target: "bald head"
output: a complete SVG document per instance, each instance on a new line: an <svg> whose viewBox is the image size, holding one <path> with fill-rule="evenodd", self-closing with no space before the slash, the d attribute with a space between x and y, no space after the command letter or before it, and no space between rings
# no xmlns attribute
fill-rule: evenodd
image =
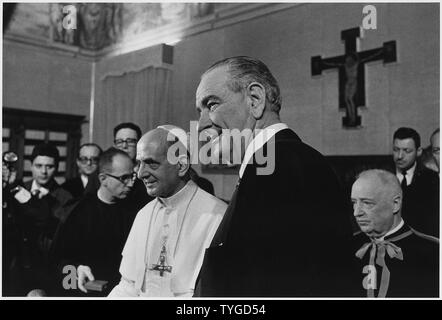
<svg viewBox="0 0 442 320"><path fill-rule="evenodd" d="M156 128L143 135L137 145L137 160L140 166L138 172L138 176L144 183L149 195L156 197L169 197L179 191L185 185L188 180L188 176L187 172L189 168L189 162L181 143L177 137L173 135L170 131L163 128Z"/></svg>
<svg viewBox="0 0 442 320"><path fill-rule="evenodd" d="M399 224L401 220L401 216L400 211L402 203L402 191L398 179L392 173L382 170L375 169L362 172L353 185L351 195L355 218L362 231L370 237L380 237L386 234L390 230Z"/></svg>
<svg viewBox="0 0 442 320"><path fill-rule="evenodd" d="M389 197L402 196L402 189L400 185L399 181L395 175L390 172L384 170L376 169L371 170L363 171L358 176L357 180L362 179L364 180L372 186L377 190L377 192Z"/></svg>
<svg viewBox="0 0 442 320"><path fill-rule="evenodd" d="M148 132L142 136L137 145L137 157L138 155L138 151L148 146L155 150L159 155L167 156L167 149L169 146L167 139L168 132L163 129L156 128Z"/></svg>
<svg viewBox="0 0 442 320"><path fill-rule="evenodd" d="M169 151L173 153L177 156L182 155L186 155L187 151L187 137L186 132L182 129L175 126L165 125L152 130L147 133L140 139L139 143L144 145L149 144L158 148L158 151L166 156ZM169 159L172 163L177 161L172 161L174 159Z"/></svg>

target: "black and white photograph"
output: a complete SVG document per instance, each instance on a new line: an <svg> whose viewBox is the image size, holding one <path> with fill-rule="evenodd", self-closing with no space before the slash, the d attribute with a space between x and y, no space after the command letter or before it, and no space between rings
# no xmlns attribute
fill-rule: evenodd
<svg viewBox="0 0 442 320"><path fill-rule="evenodd" d="M324 300L435 299L440 297L440 137L440 2L395 2L154 2L17 2L2 2L2 245L1 300L185 300L168 310L177 316L219 317L234 315L266 316L270 300Z"/></svg>

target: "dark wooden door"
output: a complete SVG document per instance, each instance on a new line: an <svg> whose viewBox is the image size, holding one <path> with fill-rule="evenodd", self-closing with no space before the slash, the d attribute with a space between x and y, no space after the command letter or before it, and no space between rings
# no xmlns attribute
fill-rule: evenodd
<svg viewBox="0 0 442 320"><path fill-rule="evenodd" d="M17 168L19 178L25 181L30 179L32 175L30 169L31 163L30 159L33 147L38 144L44 142L50 142L56 145L60 154L60 159L58 171L56 178L60 184L66 179L76 176L77 172L75 161L79 148L81 136L81 125L84 121L85 117L83 116L34 111L9 108L3 107L3 132L2 136L3 146L3 151L13 151L17 153L19 157Z"/></svg>

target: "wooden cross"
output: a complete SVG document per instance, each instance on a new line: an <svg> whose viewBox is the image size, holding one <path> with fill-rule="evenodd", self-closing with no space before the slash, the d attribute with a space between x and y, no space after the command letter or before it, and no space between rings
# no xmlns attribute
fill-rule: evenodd
<svg viewBox="0 0 442 320"><path fill-rule="evenodd" d="M339 109L346 110L346 115L343 119L343 126L348 128L361 126L361 118L357 113L357 108L365 105L365 63L382 59L384 64L396 61L396 41L384 42L382 47L364 51L357 52L357 40L360 36L360 27L348 29L341 32L341 40L343 40L345 45L345 54L343 55L322 59L321 56L315 56L311 58L311 70L312 76L321 75L323 70L338 68L339 72Z"/></svg>
<svg viewBox="0 0 442 320"><path fill-rule="evenodd" d="M172 266L167 265L166 262L166 248L163 244L159 259L158 264L154 264L150 270L160 271L160 276L163 277L165 271L171 273L172 269Z"/></svg>

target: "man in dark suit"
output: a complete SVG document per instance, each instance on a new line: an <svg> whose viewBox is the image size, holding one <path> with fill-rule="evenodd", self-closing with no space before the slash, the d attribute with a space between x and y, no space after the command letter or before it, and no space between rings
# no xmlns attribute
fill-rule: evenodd
<svg viewBox="0 0 442 320"><path fill-rule="evenodd" d="M402 213L404 218L418 231L437 237L439 236L439 178L437 173L426 168L418 161L418 157L422 154L421 141L419 134L412 128L401 127L393 134L393 158L395 165L395 173L401 184L403 192L403 206Z"/></svg>
<svg viewBox="0 0 442 320"><path fill-rule="evenodd" d="M22 230L22 254L19 264L21 268L22 293L25 294L32 289L43 289L51 293L52 278L49 273L49 254L56 230L60 222L65 218L66 214L64 206L71 200L72 196L56 182L54 178L58 168L59 154L57 148L53 145L48 143L44 143L34 147L31 157L31 162L32 180L25 183L15 195L15 197L19 203L18 208L20 216L20 223Z"/></svg>
<svg viewBox="0 0 442 320"><path fill-rule="evenodd" d="M291 296L295 297L346 296L351 294L346 273L351 264L350 237L350 224L346 211L345 198L334 172L320 153L301 141L295 133L280 121L281 96L277 82L265 64L258 60L248 57L233 57L215 63L202 76L196 95L196 104L200 115L199 132L220 133L222 129L239 129L245 139L240 152L243 157L239 181L223 220L206 255L201 271L198 289L201 296ZM222 142L219 148L224 152Z"/></svg>
<svg viewBox="0 0 442 320"><path fill-rule="evenodd" d="M79 153L76 161L80 176L68 180L61 186L71 193L74 198L78 198L82 196L88 183L93 179L89 179L93 173L95 173L98 167L98 161L101 154L103 150L97 144L93 143L86 143L80 146Z"/></svg>

